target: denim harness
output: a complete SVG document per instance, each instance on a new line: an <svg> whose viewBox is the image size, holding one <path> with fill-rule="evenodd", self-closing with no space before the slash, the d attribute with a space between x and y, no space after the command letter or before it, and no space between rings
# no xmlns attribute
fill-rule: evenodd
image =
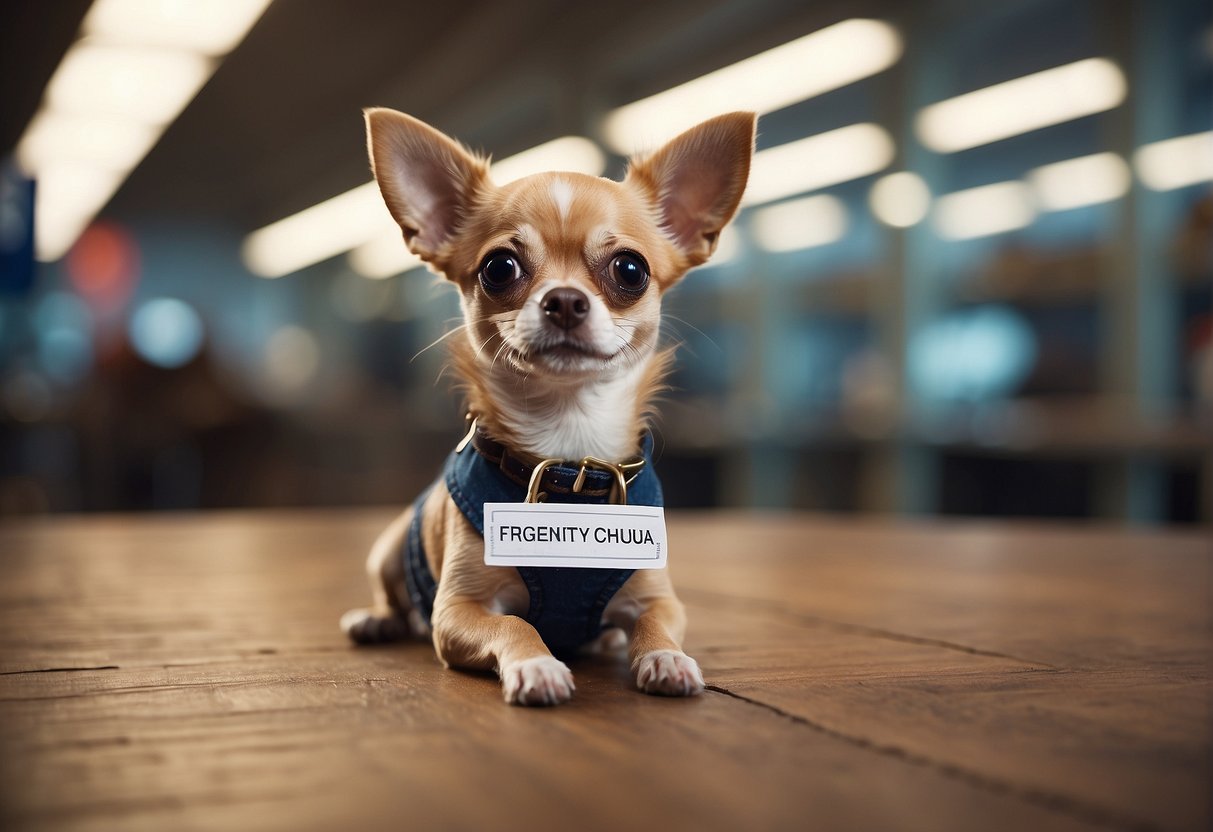
<svg viewBox="0 0 1213 832"><path fill-rule="evenodd" d="M537 631L552 653L567 655L599 635L602 630L602 616L607 604L633 573L632 569L545 567L518 567L518 571L529 592L529 608L525 618ZM515 462L502 455L496 463L487 458L479 446L451 452L446 461L442 478L453 501L480 535L484 534L484 502L524 502L528 491ZM540 488L549 503L602 504L609 502L615 480L614 473L592 468L587 469L582 487L576 494L572 487L582 468L577 462L549 467L543 474ZM430 622L438 583L429 570L421 534L422 507L434 487L430 487L414 502L414 513L404 544L405 578L413 606ZM628 505L662 506L662 488L651 463L652 439L647 433L641 446L645 465L627 487Z"/></svg>

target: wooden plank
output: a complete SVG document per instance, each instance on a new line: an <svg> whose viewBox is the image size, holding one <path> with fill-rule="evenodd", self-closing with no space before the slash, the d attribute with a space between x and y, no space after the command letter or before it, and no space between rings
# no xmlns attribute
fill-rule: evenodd
<svg viewBox="0 0 1213 832"><path fill-rule="evenodd" d="M751 600L771 608L866 628L972 647L1056 666L1117 667L1130 663L1189 671L1206 667L1211 617L1207 588L1213 584L1213 547L1207 532L1178 534L1021 525L809 521L780 513L746 521L745 515L705 514L685 516L671 542L671 560L676 586L705 598Z"/></svg>
<svg viewBox="0 0 1213 832"><path fill-rule="evenodd" d="M569 707L544 711L504 707L493 679L442 670L422 645L410 648L354 651L173 669L45 674L5 687L3 735L6 829L323 828L360 823L382 826L392 818L414 828L615 829L641 824L680 829L727 828L794 829L814 819L819 828L966 829L975 817L997 817L1004 828L1089 829L1069 815L992 792L813 731L776 714L715 693L690 701L651 698L626 689L622 665L594 662L578 668L579 693Z"/></svg>
<svg viewBox="0 0 1213 832"><path fill-rule="evenodd" d="M0 584L0 672L39 667L73 667L178 664L256 656L265 651L308 650L333 641L337 618L349 605L365 605L368 597L362 562L371 542L391 517L387 512L366 512L150 516L134 522L123 518L64 519L0 530L0 567L5 578Z"/></svg>
<svg viewBox="0 0 1213 832"><path fill-rule="evenodd" d="M778 637L779 628L787 619L758 608L745 612L695 604L690 607L693 622L711 620L708 628L696 627L689 647L699 656L709 686L806 723L819 730L990 788L1017 794L1022 800L1057 808L1099 824L1125 828L1205 829L1209 816L1207 785L1212 781L1207 677L1141 668L1084 670L1050 667L938 645L856 633L853 629L797 619L804 627L796 642ZM732 631L717 636L717 627Z"/></svg>
<svg viewBox="0 0 1213 832"><path fill-rule="evenodd" d="M660 700L633 692L621 658L586 659L575 666L579 692L570 707L540 712L502 706L493 678L443 670L426 644L360 651L345 645L334 624L342 609L364 602L361 556L390 513L374 511L67 520L0 528L0 703L0 822L17 829L322 828L360 824L452 828L614 828L639 824L674 828L825 829L1205 828L1209 749L1207 641L1208 603L1190 585L1208 574L1208 557L1198 538L988 527L891 526L738 515L681 515L672 520L674 576L690 604L690 645L715 689L696 701Z"/></svg>
<svg viewBox="0 0 1213 832"><path fill-rule="evenodd" d="M1109 822L1200 829L1210 821L1209 631L1210 546L1202 535L1144 535L1042 527L995 530L985 527L913 528L831 523L809 524L775 516L757 527L706 516L682 534L682 543L705 553L678 580L685 598L717 622L725 609L747 622L772 617L835 633L836 647L809 647L790 653L778 647L714 651L704 665L712 683L827 730L970 774L975 774ZM1024 665L958 673L915 658L907 668L891 657L846 652L850 633L980 656L1018 660ZM731 545L755 568L739 572L727 562ZM762 643L761 634L737 633L734 644Z"/></svg>

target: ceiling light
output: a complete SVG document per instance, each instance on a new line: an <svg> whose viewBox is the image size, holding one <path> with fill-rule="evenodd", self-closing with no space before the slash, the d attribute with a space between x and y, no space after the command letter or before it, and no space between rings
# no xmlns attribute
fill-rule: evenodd
<svg viewBox="0 0 1213 832"><path fill-rule="evenodd" d="M877 218L888 225L899 228L905 228L915 225L925 217L930 207L931 195L928 187L922 178L915 173L903 171L885 176L876 181L871 190L869 200L873 212Z"/></svg>
<svg viewBox="0 0 1213 832"><path fill-rule="evenodd" d="M1147 144L1138 149L1134 156L1134 162L1138 175L1145 186L1153 190L1165 191L1213 180L1213 132L1204 132Z"/></svg>
<svg viewBox="0 0 1213 832"><path fill-rule="evenodd" d="M1037 204L1045 211L1058 211L1107 202L1121 198L1128 192L1131 182L1128 166L1120 156L1114 153L1106 152L1068 160L1039 167L1029 172L1027 179L1035 194Z"/></svg>
<svg viewBox="0 0 1213 832"><path fill-rule="evenodd" d="M924 107L916 119L916 130L924 145L933 150L945 153L959 151L1111 109L1122 103L1127 91L1127 83L1119 67L1107 58L1091 58L1018 78Z"/></svg>
<svg viewBox="0 0 1213 832"><path fill-rule="evenodd" d="M902 53L902 42L895 28L881 20L855 19L843 21L657 94L616 109L607 116L603 129L608 145L625 155L657 146L693 124L728 110L753 110L763 115L878 73L895 63Z"/></svg>
<svg viewBox="0 0 1213 832"><path fill-rule="evenodd" d="M423 265L423 261L406 247L398 227L392 232L377 236L353 249L348 256L348 263L355 272L369 278L378 279L392 277Z"/></svg>
<svg viewBox="0 0 1213 832"><path fill-rule="evenodd" d="M94 166L65 163L57 163L39 169L36 190L35 217L35 255L41 261L48 262L59 259L76 240L92 218L115 192L125 176L125 172L102 169Z"/></svg>
<svg viewBox="0 0 1213 832"><path fill-rule="evenodd" d="M885 129L874 124L866 123L852 125L761 151L754 155L748 185L742 200L742 205L754 205L856 179L883 170L893 161L895 151L892 138Z"/></svg>
<svg viewBox="0 0 1213 832"><path fill-rule="evenodd" d="M1031 192L1027 185L1018 181L1008 181L956 192L938 197L936 204L934 221L941 236L949 239L960 240L988 236L1018 229L1031 224L1035 216Z"/></svg>
<svg viewBox="0 0 1213 832"><path fill-rule="evenodd" d="M192 99L214 70L210 59L195 54L154 49L110 46L82 41L69 50L49 82L46 95L49 107L60 112L126 118L143 123L161 125L171 122Z"/></svg>
<svg viewBox="0 0 1213 832"><path fill-rule="evenodd" d="M85 35L117 44L134 44L187 50L208 55L223 55L230 51L241 41L269 4L269 0L96 0L81 26Z"/></svg>
<svg viewBox="0 0 1213 832"><path fill-rule="evenodd" d="M578 136L565 136L523 151L493 164L491 168L491 177L499 186L533 174L550 171L565 171L583 173L599 177L605 170L606 158L597 144L587 138Z"/></svg>
<svg viewBox="0 0 1213 832"><path fill-rule="evenodd" d="M280 277L347 251L379 234L392 234L400 241L400 231L384 205L377 184L372 181L249 234L242 247L244 262L253 273L263 277Z"/></svg>
<svg viewBox="0 0 1213 832"><path fill-rule="evenodd" d="M737 259L742 250L742 242L735 225L731 223L722 230L719 236L716 249L713 253L707 265L718 266L723 265Z"/></svg>
<svg viewBox="0 0 1213 832"><path fill-rule="evenodd" d="M834 242L842 238L846 231L848 219L845 205L838 198L831 195L818 195L756 210L751 217L751 230L758 245L768 251L783 252L811 248Z"/></svg>
<svg viewBox="0 0 1213 832"><path fill-rule="evenodd" d="M97 0L86 16L77 40L67 51L47 85L40 108L18 143L17 157L26 174L36 179L36 257L45 262L62 256L150 150L164 130L190 102L217 67L217 58L235 47L271 0Z"/></svg>
<svg viewBox="0 0 1213 832"><path fill-rule="evenodd" d="M130 120L91 116L66 115L57 111L43 110L37 114L24 134L17 149L18 162L25 171L33 174L56 162L87 163L108 170L130 170L143 158L158 138L159 132L156 128Z"/></svg>
<svg viewBox="0 0 1213 832"><path fill-rule="evenodd" d="M253 273L265 277L279 277L348 251L350 266L358 273L371 278L389 277L420 265L420 260L407 251L399 228L388 213L376 184L372 181L252 233L246 238L243 249L245 263ZM596 144L584 137L566 136L541 144L491 165L491 177L500 185L534 173L556 170L600 176L605 168L606 158Z"/></svg>

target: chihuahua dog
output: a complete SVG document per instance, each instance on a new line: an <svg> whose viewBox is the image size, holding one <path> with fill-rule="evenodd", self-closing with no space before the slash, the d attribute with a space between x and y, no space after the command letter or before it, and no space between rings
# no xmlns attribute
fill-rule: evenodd
<svg viewBox="0 0 1213 832"><path fill-rule="evenodd" d="M488 162L433 128L403 113L377 108L366 111L370 160L381 193L409 248L459 288L466 337L453 339L452 363L467 399L471 429L434 485L379 536L367 560L374 604L342 616L342 628L357 644L429 636L443 665L498 672L506 702L529 706L569 701L575 690L571 671L556 655L628 643L631 672L637 686L646 693L680 696L698 695L705 685L699 667L681 648L687 618L665 570L499 567L484 564L483 502L522 502L528 496L553 502L605 502L623 497L638 505L660 505L661 492L652 469L646 423L673 351L658 345L662 296L691 268L707 261L745 190L754 145L755 114L742 112L721 115L688 130L645 158L632 161L623 182L566 172L543 173L497 187L490 179Z"/></svg>

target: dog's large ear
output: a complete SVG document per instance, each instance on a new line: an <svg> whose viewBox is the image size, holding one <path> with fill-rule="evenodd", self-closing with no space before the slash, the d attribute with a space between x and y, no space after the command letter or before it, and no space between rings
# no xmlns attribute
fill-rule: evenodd
<svg viewBox="0 0 1213 832"><path fill-rule="evenodd" d="M627 182L641 185L658 206L665 229L694 266L705 262L714 250L721 231L735 213L746 186L755 139L756 114L749 112L734 112L708 120L679 135L649 157L633 162L628 173Z"/></svg>
<svg viewBox="0 0 1213 832"><path fill-rule="evenodd" d="M443 245L450 240L462 221L478 190L488 185L487 163L469 152L458 143L421 121L392 109L372 108L365 111L369 152L372 169L387 207L401 228L409 248L423 259L432 262L440 258Z"/></svg>

